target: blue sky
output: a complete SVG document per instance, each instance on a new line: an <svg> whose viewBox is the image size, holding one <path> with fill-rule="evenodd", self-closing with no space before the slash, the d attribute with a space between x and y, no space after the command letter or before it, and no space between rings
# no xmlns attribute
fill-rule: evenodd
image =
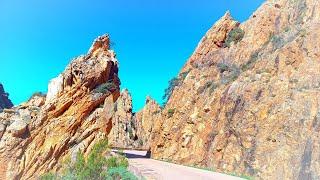
<svg viewBox="0 0 320 180"><path fill-rule="evenodd" d="M262 4L263 0L245 0L241 1L227 0L101 0L0 0L0 79L15 105L28 99L34 91L46 92L48 81L61 73L73 57L86 53L94 38L108 32L111 36L120 66L120 78L122 83L121 88L128 88L133 97L134 110L139 110L144 104L146 95L150 95L161 103L164 90L167 86L170 79L175 76L194 50L204 33L229 9L233 17L239 21L244 21Z"/></svg>

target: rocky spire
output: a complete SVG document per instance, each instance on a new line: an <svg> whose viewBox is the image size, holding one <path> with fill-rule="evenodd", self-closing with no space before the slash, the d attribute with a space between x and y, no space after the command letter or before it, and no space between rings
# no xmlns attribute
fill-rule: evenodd
<svg viewBox="0 0 320 180"><path fill-rule="evenodd" d="M9 98L9 94L5 92L3 85L0 82L0 111L1 111L5 108L11 108L13 105L10 99Z"/></svg>
<svg viewBox="0 0 320 180"><path fill-rule="evenodd" d="M109 35L104 35L95 40L91 49L88 54L80 56L72 60L63 72L50 83L46 102L43 106L44 97L41 103L36 103L36 99L7 111L0 113L0 179L36 179L42 174L49 171L57 171L61 166L62 161L67 157L76 157L77 152L81 151L85 153L89 152L93 144L100 140L106 138L112 127L111 119L114 110L113 106L120 94L119 90L118 65L113 51L109 50Z"/></svg>

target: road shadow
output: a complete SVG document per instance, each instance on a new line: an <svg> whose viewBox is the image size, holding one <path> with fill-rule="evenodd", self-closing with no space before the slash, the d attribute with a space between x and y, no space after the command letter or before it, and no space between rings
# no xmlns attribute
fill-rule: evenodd
<svg viewBox="0 0 320 180"><path fill-rule="evenodd" d="M147 159L151 158L151 151L147 151L145 155L137 154L126 152L112 151L118 154L122 154L124 155L129 159Z"/></svg>
<svg viewBox="0 0 320 180"><path fill-rule="evenodd" d="M151 158L143 155L140 155L128 153L124 153L127 158L130 159L136 159L141 158L139 159L144 159Z"/></svg>

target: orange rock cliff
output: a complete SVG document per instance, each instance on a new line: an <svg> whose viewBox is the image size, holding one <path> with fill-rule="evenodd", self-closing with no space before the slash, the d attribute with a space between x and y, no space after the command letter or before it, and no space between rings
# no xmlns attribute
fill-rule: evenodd
<svg viewBox="0 0 320 180"><path fill-rule="evenodd" d="M268 0L246 21L242 23L235 21L228 12L208 30L189 59L183 67L177 77L171 80L165 96L167 101L164 107L160 107L153 99L147 96L145 108L135 114L132 110L132 99L128 90L124 90L120 93L118 73L118 62L110 46L109 36L105 35L97 38L87 54L74 59L58 77L51 80L46 97L36 94L27 102L0 113L0 179L23 179L36 178L44 172L60 170L62 161L67 157L75 157L78 151L89 152L93 144L99 140L107 138L111 146L120 147L151 149L153 158L187 165L207 167L220 172L246 175L261 179L320 179L320 173L320 71L320 50L318 46L320 39L320 3L316 0Z"/></svg>
<svg viewBox="0 0 320 180"><path fill-rule="evenodd" d="M160 120L153 126L152 154L153 158L166 160L181 164L208 167L220 172L242 174L252 176L258 179L320 179L320 173L320 106L320 50L318 46L320 39L319 23L320 19L320 3L316 0L281 0L273 1L269 0L264 3L248 20L241 24L237 22L227 13L206 33L193 54L180 72L177 78L173 79L169 89L167 104L160 114Z"/></svg>
<svg viewBox="0 0 320 180"><path fill-rule="evenodd" d="M53 170L58 170L62 161L68 156L75 157L79 150L86 152L100 139L106 138L111 129L112 124L111 120L113 115L113 104L119 96L118 62L113 51L109 49L109 36L105 35L95 40L88 54L73 59L64 72L50 82L47 97L41 97L41 95L34 95L29 101L0 114L0 124L5 127L1 130L0 149L0 179L23 179L36 178L43 173Z"/></svg>

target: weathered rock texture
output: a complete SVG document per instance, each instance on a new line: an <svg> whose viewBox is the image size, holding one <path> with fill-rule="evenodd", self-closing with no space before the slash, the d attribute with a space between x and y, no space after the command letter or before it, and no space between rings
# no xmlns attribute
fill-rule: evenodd
<svg viewBox="0 0 320 180"><path fill-rule="evenodd" d="M7 110L0 114L0 179L25 179L36 178L43 173L51 170L55 171L59 170L62 161L67 157L74 158L79 150L87 153L98 139L106 138L112 127L111 119L114 112L113 106L119 95L118 63L115 57L115 53L109 49L109 36L105 35L96 39L87 55L77 57L68 65L64 72L52 81L49 86L47 98L35 96L28 102L9 110Z"/></svg>
<svg viewBox="0 0 320 180"><path fill-rule="evenodd" d="M136 113L132 112L132 98L128 90L126 88L121 94L117 101L114 105L114 115L112 119L112 129L108 137L109 142L110 146L114 147L123 148L148 149L150 148L150 139L154 123L159 116L159 112L161 111L160 107L154 100L147 96L146 104L144 108L140 111Z"/></svg>
<svg viewBox="0 0 320 180"><path fill-rule="evenodd" d="M0 113L3 109L7 108L11 108L13 105L8 96L9 96L9 94L5 92L2 84L0 82Z"/></svg>
<svg viewBox="0 0 320 180"><path fill-rule="evenodd" d="M152 133L154 129L155 126L160 123L160 118L161 118L160 114L161 110L160 105L154 100L150 97L148 96L146 99L146 103L143 109L135 114L135 117L136 121L135 125L137 128L137 135L139 139L139 144L142 149L149 149L152 142Z"/></svg>
<svg viewBox="0 0 320 180"><path fill-rule="evenodd" d="M250 175L262 179L320 179L320 50L319 46L320 38L320 3L316 0L283 0L271 1L266 1L246 22L240 24L232 19L228 13L219 20L207 33L198 46L196 50L179 74L174 90L161 114L161 122L155 125L153 135L152 153L154 158L169 160L183 164L204 166L213 168L219 171ZM244 32L244 37L237 43L231 43L229 47L224 45L232 29Z"/></svg>
<svg viewBox="0 0 320 180"><path fill-rule="evenodd" d="M138 147L137 146L136 141L137 139L134 115L132 111L132 99L130 94L128 90L125 89L120 95L120 96L114 105L114 111L115 111L114 115L112 119L112 127L113 127L108 137L109 145L113 147L126 148Z"/></svg>

